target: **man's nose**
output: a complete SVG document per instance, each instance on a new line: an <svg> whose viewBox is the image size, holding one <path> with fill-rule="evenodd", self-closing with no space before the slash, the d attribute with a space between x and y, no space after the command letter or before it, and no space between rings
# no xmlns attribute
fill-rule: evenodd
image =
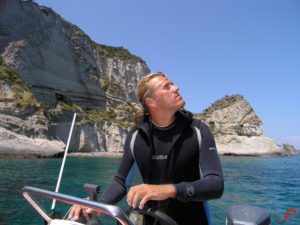
<svg viewBox="0 0 300 225"><path fill-rule="evenodd" d="M173 84L172 88L174 92L178 92L179 91L179 87L174 85Z"/></svg>

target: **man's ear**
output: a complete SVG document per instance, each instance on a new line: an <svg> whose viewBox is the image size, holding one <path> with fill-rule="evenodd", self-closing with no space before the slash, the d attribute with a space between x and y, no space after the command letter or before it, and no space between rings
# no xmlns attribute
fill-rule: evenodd
<svg viewBox="0 0 300 225"><path fill-rule="evenodd" d="M148 108L151 107L155 106L155 102L154 99L150 98L151 97L146 97L145 102Z"/></svg>

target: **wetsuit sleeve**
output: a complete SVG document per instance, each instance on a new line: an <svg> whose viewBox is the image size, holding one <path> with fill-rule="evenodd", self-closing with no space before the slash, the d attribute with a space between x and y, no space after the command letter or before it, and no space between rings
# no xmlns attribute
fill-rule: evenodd
<svg viewBox="0 0 300 225"><path fill-rule="evenodd" d="M132 131L130 131L126 139L124 148L124 152L117 173L110 184L108 186L104 191L99 200L101 202L102 202L110 204L114 204L118 202L126 195L127 189L125 182L130 170L133 166L134 162L134 158L130 149L130 142L132 135Z"/></svg>
<svg viewBox="0 0 300 225"><path fill-rule="evenodd" d="M199 167L202 178L198 180L191 182L184 182L174 185L176 189L176 194L175 198L182 202L195 201L205 201L222 197L224 187L223 174L220 160L218 156L215 141L213 136L208 126L200 121L200 128L201 132L202 142L199 155Z"/></svg>

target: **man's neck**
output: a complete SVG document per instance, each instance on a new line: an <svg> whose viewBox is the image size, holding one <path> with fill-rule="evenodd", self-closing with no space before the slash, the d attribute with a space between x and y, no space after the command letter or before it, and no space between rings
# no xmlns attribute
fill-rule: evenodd
<svg viewBox="0 0 300 225"><path fill-rule="evenodd" d="M154 114L150 114L151 118L151 119L157 126L164 127L168 126L174 122L175 118L175 114L169 114L171 115L166 114L160 115Z"/></svg>

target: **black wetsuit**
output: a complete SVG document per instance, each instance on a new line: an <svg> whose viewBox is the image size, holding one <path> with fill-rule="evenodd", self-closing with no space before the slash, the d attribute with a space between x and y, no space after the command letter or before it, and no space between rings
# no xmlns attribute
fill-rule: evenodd
<svg viewBox="0 0 300 225"><path fill-rule="evenodd" d="M168 127L162 128L154 125L148 115L141 117L137 124L131 129L126 139L124 153L117 173L112 182L104 192L100 199L103 202L114 204L122 199L126 194L128 187L128 179L130 179L130 171L136 162L141 174L144 183L151 184L174 184L176 191L176 197L159 202L151 201L147 203L150 208L157 208L176 220L179 225L204 224L208 224L207 213L203 203L208 200L222 197L224 187L222 170L215 143L213 136L208 126L199 120L193 119L191 112L181 111L177 111L175 122ZM197 136L197 130L200 130L200 136Z"/></svg>

